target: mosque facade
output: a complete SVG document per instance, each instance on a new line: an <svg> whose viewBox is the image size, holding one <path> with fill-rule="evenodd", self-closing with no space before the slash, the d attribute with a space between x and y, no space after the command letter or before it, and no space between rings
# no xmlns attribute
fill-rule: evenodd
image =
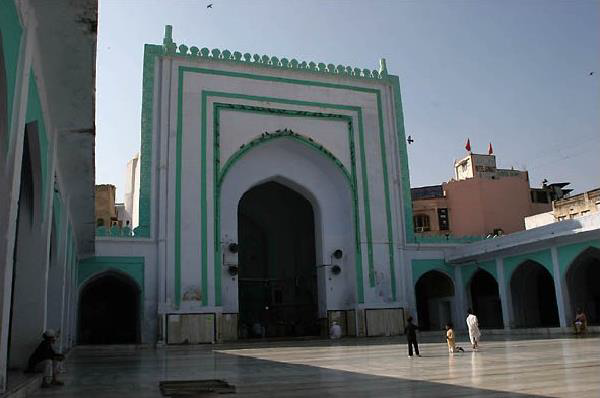
<svg viewBox="0 0 600 398"><path fill-rule="evenodd" d="M594 320L599 319L598 289L584 281L598 273L599 234L597 218L592 217L489 240L414 236L405 134L398 76L388 75L385 60L374 70L189 46L173 42L171 27L167 25L163 44L145 46L142 117L142 145L134 181L139 188L133 238L98 237L95 257L84 261L79 268L91 276L111 269L130 274L143 294L140 338L142 342L193 343L234 340L239 338L323 335L335 320L349 336L401 335L407 315L417 317L423 329L437 330L452 320L460 329L468 306L474 307L486 328L569 327L576 302L588 308Z"/></svg>

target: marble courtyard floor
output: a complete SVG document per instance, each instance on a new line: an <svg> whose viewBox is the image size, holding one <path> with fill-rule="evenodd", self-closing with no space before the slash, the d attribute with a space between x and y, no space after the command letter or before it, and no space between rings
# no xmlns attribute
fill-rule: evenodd
<svg viewBox="0 0 600 398"><path fill-rule="evenodd" d="M480 352L471 352L466 343L461 344L468 352L449 356L445 343L421 343L422 358L408 358L404 338L389 338L345 339L334 342L322 340L232 344L205 346L170 347L158 349L122 346L98 347L77 347L71 354L66 365L68 372L62 376L66 386L40 390L35 397L72 397L85 398L108 397L161 397L157 384L162 380L222 379L236 386L236 396L251 397L512 397L539 396L566 397L600 397L600 338L568 338L496 341L484 341Z"/></svg>

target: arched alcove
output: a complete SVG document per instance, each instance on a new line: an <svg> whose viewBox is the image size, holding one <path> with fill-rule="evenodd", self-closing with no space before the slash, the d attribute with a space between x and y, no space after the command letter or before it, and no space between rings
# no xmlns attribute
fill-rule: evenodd
<svg viewBox="0 0 600 398"><path fill-rule="evenodd" d="M10 367L19 368L25 365L31 350L31 345L39 339L39 331L43 328L46 309L46 267L48 263L46 248L46 236L41 225L42 219L41 215L42 191L41 182L42 176L39 139L36 122L26 123L24 134L21 161L21 169L17 217L13 258L13 264L8 347L8 362Z"/></svg>
<svg viewBox="0 0 600 398"><path fill-rule="evenodd" d="M590 324L600 324L600 248L589 247L576 257L567 270L566 277L567 288L573 313L574 315L577 308L581 308L585 313Z"/></svg>
<svg viewBox="0 0 600 398"><path fill-rule="evenodd" d="M314 215L311 203L303 195L278 182L270 181L252 188L243 195L238 205L239 269L238 276L240 323L247 331L244 335L260 337L252 326L257 323L264 326L266 337L319 335L320 331L318 316L315 240Z"/></svg>
<svg viewBox="0 0 600 398"><path fill-rule="evenodd" d="M527 260L518 266L512 275L510 282L510 286L514 321L515 327L552 327L559 326L558 310L554 285L553 278L549 271L543 265L531 260Z"/></svg>
<svg viewBox="0 0 600 398"><path fill-rule="evenodd" d="M503 323L502 310L499 292L498 284L493 275L486 271L480 268L474 274L469 284L469 290L472 308L477 317L481 328L503 328Z"/></svg>
<svg viewBox="0 0 600 398"><path fill-rule="evenodd" d="M417 308L419 327L423 330L442 330L448 322L452 321L452 308L454 296L454 284L450 277L444 273L439 271L429 271L422 275L417 282L415 286L415 292L417 303Z"/></svg>
<svg viewBox="0 0 600 398"><path fill-rule="evenodd" d="M80 290L78 309L78 338L79 344L128 344L140 343L140 320L141 316L140 303L141 292L136 282L129 276L123 273L115 271L107 271L93 277L84 284Z"/></svg>

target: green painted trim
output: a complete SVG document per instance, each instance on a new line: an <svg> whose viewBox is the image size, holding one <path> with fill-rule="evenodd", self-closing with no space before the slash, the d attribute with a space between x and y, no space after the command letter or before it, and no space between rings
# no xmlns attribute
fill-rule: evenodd
<svg viewBox="0 0 600 398"><path fill-rule="evenodd" d="M383 118L382 111L378 112L379 136L380 148L382 163L384 187L384 190L387 231L389 263L393 302L396 301L396 286L395 267L393 237L393 227L391 221L392 217L391 216L390 193L388 182L387 159ZM377 107L380 111L382 109L381 98L378 94L377 99Z"/></svg>
<svg viewBox="0 0 600 398"><path fill-rule="evenodd" d="M163 55L163 46L146 44L144 48L143 71L142 94L141 131L140 172L139 222L139 226L135 229L135 235L143 237L150 237L151 218L152 172L153 138L154 92L155 70L155 61L156 57Z"/></svg>
<svg viewBox="0 0 600 398"><path fill-rule="evenodd" d="M207 100L205 95L202 95L201 104L201 189L200 207L201 215L201 249L202 271L202 299L203 305L208 305L208 251L207 232L208 228L207 209L207 189L206 185L207 181L207 150L206 146L207 132ZM213 271L217 274L217 269Z"/></svg>
<svg viewBox="0 0 600 398"><path fill-rule="evenodd" d="M222 62L224 61L237 64L248 64L269 69L288 70L300 70L304 72L309 72L317 74L324 74L340 75L360 80L383 80L387 75L387 69L385 66L385 59L380 61L381 65L379 70L362 69L348 66L311 62L304 61L300 62L295 59L280 58L272 56L255 54L252 56L248 53L243 54L238 51L221 50L217 49L210 50L207 48L198 49L200 48L193 46L189 48L184 44L177 45L172 39L172 26L166 24L165 31L165 35L163 39L163 44L166 54L170 56L177 56L189 58L200 58Z"/></svg>
<svg viewBox="0 0 600 398"><path fill-rule="evenodd" d="M353 111L358 113L359 123L359 136L363 136L362 123L362 111L360 107L343 105L290 100L268 97L249 96L241 94L216 92L212 91L202 91L203 105L201 110L202 116L206 115L206 106L205 97L211 96L240 99L246 99L306 106L325 107ZM178 140L183 136L182 127L182 123L178 118L178 129L177 127ZM205 116L202 119L201 133L204 138L206 135L206 127ZM373 261L371 256L369 264L369 271L370 275L374 275L374 268ZM359 300L360 303L364 302L364 293L362 293L362 282L360 285ZM176 274L180 271L181 267L180 260L176 259L175 266ZM207 275L207 260L202 262L203 275ZM181 169L176 171L176 180L181 182ZM318 114L313 114L301 111L291 111L300 114L305 114L311 117ZM354 171L355 151L352 147L351 156ZM178 147L176 158L181 160L181 147ZM176 219L176 230L180 230L180 219ZM369 209L368 204L365 208L366 216L370 222L370 215L367 217ZM368 239L367 242L368 247L372 246L372 239ZM365 222L365 229L370 228L370 223ZM220 273L215 271L216 278L220 278ZM180 189L176 188L176 196L180 194ZM362 280L362 270L357 277ZM358 230L357 238L360 239L360 229L356 229ZM357 257L360 262L362 268L362 257ZM180 199L176 201L176 206L180 205ZM180 67L180 73L187 68ZM361 167L366 168L366 163L363 163ZM180 96L182 84L180 84L179 88ZM220 303L220 297L214 301ZM182 109L182 104L178 104L179 109ZM203 146L203 152L205 152L205 143ZM356 186L356 177L354 180L354 186ZM372 280L372 286L374 286L374 277ZM203 289L208 287L203 283ZM277 109L270 109L270 113ZM352 143L354 143L353 134L352 135ZM395 285L395 279L391 282ZM203 277L204 282L208 279ZM366 181L364 187L369 183ZM214 252L217 256L219 252ZM177 293L177 283L176 285L176 295ZM204 293L202 297L207 297ZM388 221L391 226L391 220ZM180 296L180 289L178 296Z"/></svg>
<svg viewBox="0 0 600 398"><path fill-rule="evenodd" d="M216 271L221 269L220 224L220 196L221 186L225 177L232 165L242 157L251 149L261 144L277 138L294 139L323 155L335 163L347 179L352 194L355 235L355 270L357 282L357 294L359 303L364 303L364 294L362 272L362 253L360 245L360 224L358 212L358 203L356 189L356 169L354 155L354 135L352 127L352 118L346 115L330 114L300 111L232 104L214 103L214 140L213 140L215 159L214 167L215 239L215 299L216 305L220 305L221 298L220 291L221 282L220 273ZM348 122L349 148L351 159L352 174L350 174L339 159L321 145L308 138L287 130L279 131L258 137L243 146L227 160L223 168L220 167L220 156L219 145L220 133L219 128L220 112L222 108L244 112L277 114L278 116L295 117L329 118ZM220 96L224 93L206 92L207 96ZM244 99L258 99L254 97Z"/></svg>
<svg viewBox="0 0 600 398"><path fill-rule="evenodd" d="M8 154L11 142L11 133L13 109L16 87L17 73L23 29L21 25L16 7L12 0L4 0L0 2L0 30L2 42L2 50L4 54L4 66L6 74L6 95L7 115L6 134L4 138L5 154Z"/></svg>
<svg viewBox="0 0 600 398"><path fill-rule="evenodd" d="M504 266L505 283L510 287L510 282L513 274L518 267L523 263L530 260L538 263L547 269L551 275L554 275L552 258L550 249L546 249L538 251L519 255L504 258L503 262Z"/></svg>
<svg viewBox="0 0 600 398"><path fill-rule="evenodd" d="M37 122L37 127L40 153L41 181L40 203L41 207L41 215L44 216L46 212L46 192L48 188L49 160L48 161L49 151L49 147L48 138L45 125L44 114L41 103L38 87L33 69L30 69L26 118L26 123Z"/></svg>
<svg viewBox="0 0 600 398"><path fill-rule="evenodd" d="M416 242L415 238L413 220L412 199L411 194L408 157L404 124L403 109L401 95L400 85L398 76L390 75L388 78L392 84L395 109L395 117L396 123L398 152L400 156L400 165L401 187L404 211L405 243Z"/></svg>
<svg viewBox="0 0 600 398"><path fill-rule="evenodd" d="M412 272L413 286L415 286L421 277L426 273L432 271L438 271L443 273L449 277L452 281L456 290L454 279L454 270L453 266L449 265L442 259L413 259L411 262Z"/></svg>
<svg viewBox="0 0 600 398"><path fill-rule="evenodd" d="M174 273L175 285L174 289L175 293L175 307L179 309L181 301L181 220L181 178L182 162L181 153L182 149L183 113L182 107L183 103L183 90L178 90L177 126L176 147L176 167L175 192L175 223L176 227L174 233L174 246L175 262ZM183 84L183 73L180 69L178 76L178 82L180 88Z"/></svg>
<svg viewBox="0 0 600 398"><path fill-rule="evenodd" d="M589 248L593 248L600 249L600 240L593 240L589 241L583 242L557 247L557 253L559 265L560 275L564 277L572 264L582 252Z"/></svg>

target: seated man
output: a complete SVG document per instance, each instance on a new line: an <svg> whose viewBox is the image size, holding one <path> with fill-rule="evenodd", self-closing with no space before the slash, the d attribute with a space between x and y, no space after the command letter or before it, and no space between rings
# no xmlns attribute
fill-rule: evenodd
<svg viewBox="0 0 600 398"><path fill-rule="evenodd" d="M57 379L57 373L59 373L59 363L64 360L64 355L56 352L52 346L56 339L56 334L54 330L50 329L43 333L43 340L30 357L29 359L27 371L30 372L43 372L44 374L42 388L48 387L52 385L60 386L65 384Z"/></svg>
<svg viewBox="0 0 600 398"><path fill-rule="evenodd" d="M585 332L587 328L587 318L585 314L581 308L577 308L576 315L574 322L575 332L576 334L580 334Z"/></svg>

